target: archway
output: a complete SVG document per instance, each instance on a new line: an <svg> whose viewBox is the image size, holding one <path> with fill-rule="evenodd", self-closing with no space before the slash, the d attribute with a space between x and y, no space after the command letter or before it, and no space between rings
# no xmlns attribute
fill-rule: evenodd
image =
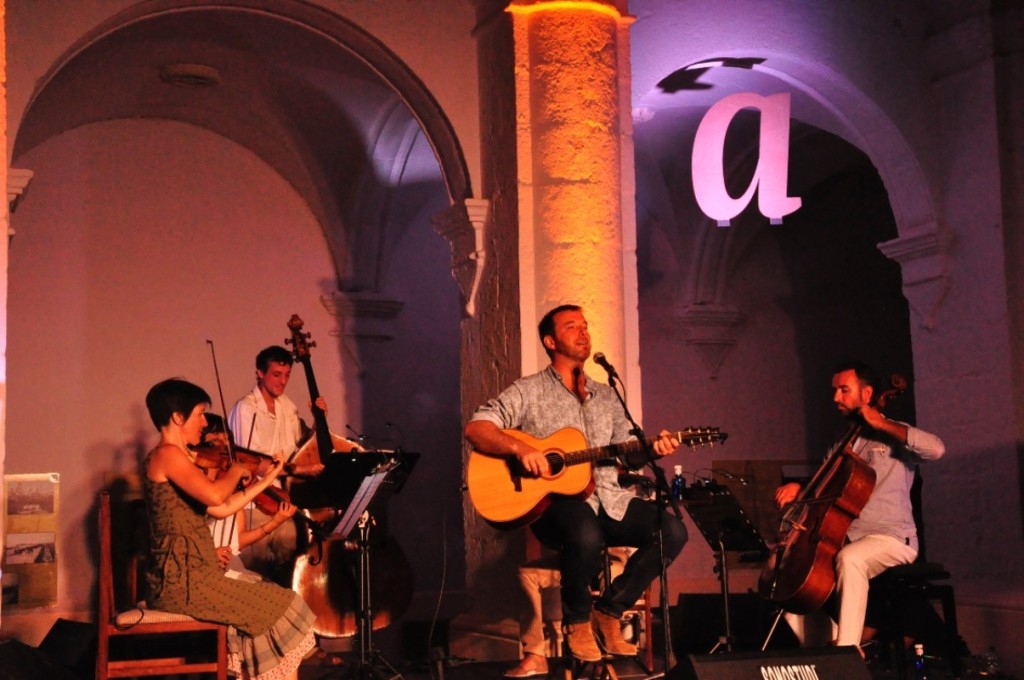
<svg viewBox="0 0 1024 680"><path fill-rule="evenodd" d="M876 364L881 371L913 372L911 316L899 265L880 251L879 243L896 241L904 227L912 233L921 224L899 222L928 211L927 192L919 180L897 216L883 173L872 156L849 141L859 137L854 122L807 95L823 87L777 69L789 59L744 60L735 53L665 75L658 91L641 101L634 118L637 155L638 264L645 415L651 426L718 425L731 434L725 448L695 452L683 461L692 476L709 476L716 460L817 460L832 439L837 423L827 390L833 364L855 356ZM793 102L788 195L802 197L802 207L775 226L757 212L756 201L724 228L699 212L693 193L690 160L693 136L704 112L722 96L743 90L765 95L789 91ZM732 124L726 144L725 176L731 195L738 196L748 184L758 160L758 115L744 112ZM699 579L714 566L709 555L672 568L677 577ZM913 399L907 399L896 415L913 420ZM895 157L881 153L883 163Z"/></svg>
<svg viewBox="0 0 1024 680"><path fill-rule="evenodd" d="M315 359L321 392L328 397L330 426L344 434L365 434L370 445L432 451L459 449L458 377L460 304L447 245L433 229L432 218L469 194L468 174L454 133L429 93L386 48L343 19L301 2L275 3L147 3L127 11L78 41L40 83L14 139L14 160L36 170L32 196L21 204L14 223L20 232L11 250L10 396L15 403L8 412L9 468L64 470L64 488L90 498L108 472L133 472L152 432L140 407L147 385L169 375L185 375L216 392L203 336L216 341L228 405L250 387L254 351L283 339L289 314L299 312L320 344ZM416 478L391 505L395 515L410 515L413 507L441 507L457 490L459 458L440 456L417 465ZM64 560L88 564L88 503L59 518ZM89 572L81 569L61 584L59 611L88 611ZM421 549L417 589L436 589L444 550L438 541ZM53 417L78 434L41 453L31 443L38 424ZM424 527L394 522L400 542L419 544ZM300 378L290 389L301 410L306 400ZM448 578L460 582L462 561L456 559ZM56 404L41 404L43 393L60 394ZM408 365L427 367L410 375ZM116 360L116 371L100 370Z"/></svg>

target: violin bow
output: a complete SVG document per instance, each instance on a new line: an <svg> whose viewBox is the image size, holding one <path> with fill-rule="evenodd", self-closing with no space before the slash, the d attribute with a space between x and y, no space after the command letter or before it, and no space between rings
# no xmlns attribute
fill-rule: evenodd
<svg viewBox="0 0 1024 680"><path fill-rule="evenodd" d="M229 461L233 464L236 460L232 438L229 428L226 408L219 371L218 364L215 353L213 340L207 339L206 342L210 347L211 355L221 407L221 412L222 424L226 441ZM235 529L235 524L237 520L237 513L232 513L228 530L229 536L233 534ZM243 486L240 481L239 488Z"/></svg>

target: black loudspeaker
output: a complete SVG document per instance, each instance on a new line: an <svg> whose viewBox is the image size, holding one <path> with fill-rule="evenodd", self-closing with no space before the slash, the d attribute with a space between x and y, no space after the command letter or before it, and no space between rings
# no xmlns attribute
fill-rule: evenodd
<svg viewBox="0 0 1024 680"><path fill-rule="evenodd" d="M725 631L723 600L721 594L680 594L676 606L671 608L671 625L673 636L673 650L678 659L690 654L707 654L718 644ZM734 652L760 650L770 628L776 611L773 605L755 593L735 593L729 595L730 617ZM799 647L799 642L785 623L781 621L770 641L770 649L795 649Z"/></svg>
<svg viewBox="0 0 1024 680"><path fill-rule="evenodd" d="M98 632L95 624L58 618L38 647L39 651L52 661L71 670L78 678L91 679L95 674L96 649Z"/></svg>
<svg viewBox="0 0 1024 680"><path fill-rule="evenodd" d="M681 680L871 680L871 676L864 661L854 647L830 648L757 652L739 652L708 655L691 655L672 670L665 678Z"/></svg>
<svg viewBox="0 0 1024 680"><path fill-rule="evenodd" d="M78 676L71 670L53 661L37 648L31 647L13 639L0 640L0 680L80 680Z"/></svg>

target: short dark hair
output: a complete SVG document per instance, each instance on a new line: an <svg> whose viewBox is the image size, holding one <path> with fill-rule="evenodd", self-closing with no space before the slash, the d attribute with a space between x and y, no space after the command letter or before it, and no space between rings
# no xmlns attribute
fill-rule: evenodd
<svg viewBox="0 0 1024 680"><path fill-rule="evenodd" d="M266 372L271 362L284 364L290 366L294 364L294 358L291 352L282 346L268 346L262 350L257 354L255 363L256 369L262 372Z"/></svg>
<svg viewBox="0 0 1024 680"><path fill-rule="evenodd" d="M169 423L174 413L179 413L186 419L199 404L211 404L210 398L205 390L194 384L179 378L171 378L155 384L146 395L146 405L151 419L158 430Z"/></svg>
<svg viewBox="0 0 1024 680"><path fill-rule="evenodd" d="M222 416L216 413L207 412L205 415L207 421L207 425L203 430L201 436L201 442L209 434L226 433L230 439L234 436L230 428L225 428L224 420Z"/></svg>
<svg viewBox="0 0 1024 680"><path fill-rule="evenodd" d="M579 311L582 309L579 305L571 304L563 304L547 312L541 320L538 326L539 336L542 343L545 337L555 335L555 316L561 312L570 311ZM550 359L553 355L553 351L549 349L545 346L544 348Z"/></svg>
<svg viewBox="0 0 1024 680"><path fill-rule="evenodd" d="M833 375L850 370L854 372L861 385L867 387L877 390L877 375L874 369L864 362L857 360L845 360L835 365Z"/></svg>

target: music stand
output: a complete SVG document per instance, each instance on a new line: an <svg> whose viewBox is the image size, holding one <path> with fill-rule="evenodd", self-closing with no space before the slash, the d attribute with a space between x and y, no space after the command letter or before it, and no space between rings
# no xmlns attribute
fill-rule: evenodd
<svg viewBox="0 0 1024 680"><path fill-rule="evenodd" d="M419 457L419 453L385 450L371 450L367 451L335 452L328 458L323 471L314 478L292 486L290 493L292 501L297 507L304 509L331 508L347 508L353 502L365 478L383 465L388 466L390 474L381 482L382 489L396 494L404 484Z"/></svg>
<svg viewBox="0 0 1024 680"><path fill-rule="evenodd" d="M364 452L352 454L335 454L333 471L330 464L325 471L332 470L329 480L337 478L339 469L351 474L341 492L347 494L351 491L351 497L332 533L343 539L358 529L357 545L359 553L359 602L358 618L359 661L342 669L339 677L370 680L384 677L390 680L400 680L402 676L373 645L372 636L374 616L371 581L370 527L374 523L368 506L385 491L396 492L404 483L419 454L396 455L392 452ZM361 473L361 478L353 475Z"/></svg>
<svg viewBox="0 0 1024 680"><path fill-rule="evenodd" d="M714 653L724 644L726 651L733 651L733 640L730 616L728 574L726 551L740 553L740 561L761 561L767 557L768 548L728 487L710 481L703 485L690 487L683 490L681 500L701 534L715 553L716 563L715 569L719 576L723 606L725 633L708 653Z"/></svg>

